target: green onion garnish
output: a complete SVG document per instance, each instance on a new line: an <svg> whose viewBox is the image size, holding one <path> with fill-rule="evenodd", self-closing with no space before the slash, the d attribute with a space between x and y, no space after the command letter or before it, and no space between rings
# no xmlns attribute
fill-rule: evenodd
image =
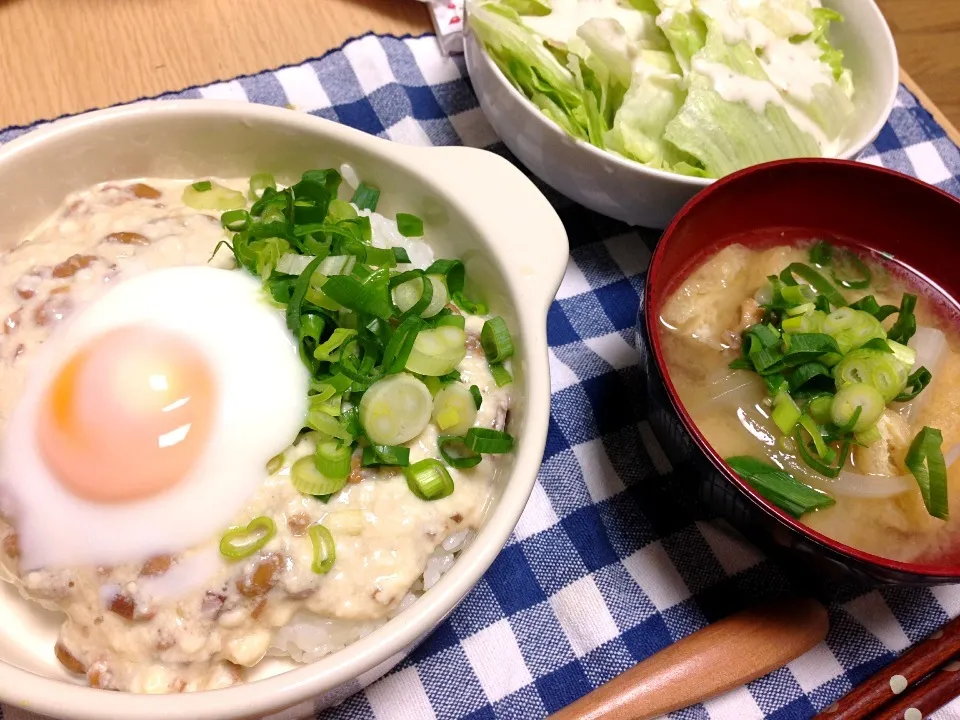
<svg viewBox="0 0 960 720"><path fill-rule="evenodd" d="M349 475L351 468L351 445L333 440L318 443L316 450L315 464L318 471L323 475L332 479L344 479ZM327 494L321 492L313 494Z"/></svg>
<svg viewBox="0 0 960 720"><path fill-rule="evenodd" d="M847 252L843 252L839 257L840 264L844 264L852 266L853 271L859 275L859 279L848 279L840 278L835 270L831 273L834 281L842 287L849 289L863 289L868 287L872 278L872 274L870 270L859 257L852 253Z"/></svg>
<svg viewBox="0 0 960 720"><path fill-rule="evenodd" d="M392 248L392 249L396 263L407 263L407 264L411 262L407 251L405 248L397 247Z"/></svg>
<svg viewBox="0 0 960 720"><path fill-rule="evenodd" d="M891 305L880 306L873 295L867 295L853 303L849 307L866 312L874 316L877 320L882 321L889 316L898 312L898 307Z"/></svg>
<svg viewBox="0 0 960 720"><path fill-rule="evenodd" d="M464 439L465 446L474 452L486 454L498 454L511 452L514 444L514 438L508 433L491 429L474 427L469 429Z"/></svg>
<svg viewBox="0 0 960 720"><path fill-rule="evenodd" d="M483 399L481 391L477 385L471 385L469 389L472 396L477 409L478 411L481 407Z"/></svg>
<svg viewBox="0 0 960 720"><path fill-rule="evenodd" d="M268 188L275 190L277 186L273 175L268 173L257 173L251 176L249 186L249 196L252 201L260 200L264 194L264 191Z"/></svg>
<svg viewBox="0 0 960 720"><path fill-rule="evenodd" d="M419 498L427 501L440 499L448 496L454 492L454 483L449 473L437 459L427 458L404 468L403 472L410 490Z"/></svg>
<svg viewBox="0 0 960 720"><path fill-rule="evenodd" d="M885 409L885 399L878 390L872 386L864 383L853 383L845 386L839 390L833 400L831 411L832 422L838 427L846 428L855 433L862 433L875 426ZM855 418L857 410L860 414Z"/></svg>
<svg viewBox="0 0 960 720"><path fill-rule="evenodd" d="M211 181L198 181L191 185L192 189L197 192L206 192L212 190L212 185Z"/></svg>
<svg viewBox="0 0 960 720"><path fill-rule="evenodd" d="M397 213L396 218L397 227L401 235L405 237L422 237L424 233L424 228L422 219L414 215L406 213Z"/></svg>
<svg viewBox="0 0 960 720"><path fill-rule="evenodd" d="M914 311L917 301L917 296L909 293L904 293L901 300L901 304L898 311L898 316L896 321L887 334L889 339L906 345L910 339L915 334L917 327Z"/></svg>
<svg viewBox="0 0 960 720"><path fill-rule="evenodd" d="M319 456L306 456L297 460L292 466L290 475L292 484L300 492L307 495L321 496L330 495L340 491L346 483L346 475L336 478L328 476L320 472L318 465ZM349 471L349 456L348 458L348 473Z"/></svg>
<svg viewBox="0 0 960 720"><path fill-rule="evenodd" d="M931 516L944 520L948 519L947 469L941 447L943 439L940 430L925 426L916 436L912 442L906 455L905 464L917 480L926 509Z"/></svg>
<svg viewBox="0 0 960 720"><path fill-rule="evenodd" d="M775 397L773 411L771 416L774 422L783 434L787 435L791 434L802 414L800 409L790 395L785 392L781 392Z"/></svg>
<svg viewBox="0 0 960 720"><path fill-rule="evenodd" d="M243 209L225 211L221 217L221 223L224 228L232 232L239 232L247 229L250 223L251 219L247 210Z"/></svg>
<svg viewBox="0 0 960 720"><path fill-rule="evenodd" d="M441 456L446 463L452 467L459 469L467 469L477 466L482 460L482 455L469 449L464 443L464 438L459 436L441 435L438 439L438 449Z"/></svg>
<svg viewBox="0 0 960 720"><path fill-rule="evenodd" d="M514 347L511 335L503 318L499 316L495 316L485 321L480 335L481 344L490 363L500 363L514 355Z"/></svg>
<svg viewBox="0 0 960 720"><path fill-rule="evenodd" d="M355 205L359 208L368 210L374 212L377 206L380 194L380 190L362 181L356 189L351 201Z"/></svg>
<svg viewBox="0 0 960 720"><path fill-rule="evenodd" d="M313 560L311 568L315 574L326 574L331 570L336 560L336 546L332 535L328 529L320 523L309 526L308 533L313 546Z"/></svg>
<svg viewBox="0 0 960 720"><path fill-rule="evenodd" d="M928 386L932 379L932 374L926 368L921 366L908 377L905 388L899 395L893 399L897 402L907 402L914 399Z"/></svg>
<svg viewBox="0 0 960 720"><path fill-rule="evenodd" d="M274 522L270 517L263 516L252 519L246 527L240 527L232 528L225 533L220 542L219 548L222 555L227 558L235 560L246 558L262 549L276 533L276 527Z"/></svg>
<svg viewBox="0 0 960 720"><path fill-rule="evenodd" d="M830 264L832 258L833 246L824 241L819 241L811 248L810 255L811 262L822 267Z"/></svg>
<svg viewBox="0 0 960 720"><path fill-rule="evenodd" d="M811 285L819 294L824 296L834 307L842 307L847 304L842 295L831 283L818 272L806 264L800 263L792 263L781 272L780 279L787 286L797 285L794 275L798 276Z"/></svg>
<svg viewBox="0 0 960 720"><path fill-rule="evenodd" d="M394 466L405 467L409 465L409 458L410 452L409 448L401 446L377 445L371 445L364 448L361 463L363 467L390 466Z"/></svg>
<svg viewBox="0 0 960 720"><path fill-rule="evenodd" d="M788 473L770 464L749 456L739 456L726 459L726 463L746 482L763 497L795 518L799 518L812 511L832 506L836 503L832 497L801 482Z"/></svg>
<svg viewBox="0 0 960 720"><path fill-rule="evenodd" d="M493 363L488 366L492 376L498 387L502 387L511 383L513 379L509 371L500 363Z"/></svg>

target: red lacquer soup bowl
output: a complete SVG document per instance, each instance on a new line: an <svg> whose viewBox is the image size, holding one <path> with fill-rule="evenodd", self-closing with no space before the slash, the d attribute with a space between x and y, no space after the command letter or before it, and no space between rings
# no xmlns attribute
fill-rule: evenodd
<svg viewBox="0 0 960 720"><path fill-rule="evenodd" d="M771 244L771 238L838 238L843 243L882 254L932 283L955 305L960 296L960 200L908 176L859 163L820 159L783 161L753 167L723 179L702 192L683 208L665 233L653 255L642 296L635 337L646 369L650 422L674 469L674 482L692 488L710 511L720 513L749 536L775 548L795 550L810 560L802 565L820 570L836 570L880 582L933 584L960 581L960 537L956 552L932 565L898 562L856 550L812 530L767 501L733 473L696 427L682 404L667 371L657 328L663 305L682 279L714 252L730 242Z"/></svg>

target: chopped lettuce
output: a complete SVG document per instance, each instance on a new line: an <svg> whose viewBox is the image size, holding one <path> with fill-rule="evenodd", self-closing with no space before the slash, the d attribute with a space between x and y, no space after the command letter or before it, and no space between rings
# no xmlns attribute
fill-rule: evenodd
<svg viewBox="0 0 960 720"><path fill-rule="evenodd" d="M706 46L693 58L687 98L677 115L665 128L664 138L681 150L698 159L709 177L720 177L753 164L758 164L770 159L816 156L821 152L813 137L798 128L783 106L779 95L770 83L758 58L744 41L728 46L719 30L711 28L708 32ZM717 87L727 89L730 94L725 98ZM742 79L730 82L726 78L738 77Z"/></svg>
<svg viewBox="0 0 960 720"><path fill-rule="evenodd" d="M654 168L686 175L719 177L747 166L775 159L834 154L854 112L852 75L843 65L843 53L831 45L828 36L830 24L844 20L839 13L822 7L814 0L505 0L468 0L468 23L509 81L571 136Z"/></svg>

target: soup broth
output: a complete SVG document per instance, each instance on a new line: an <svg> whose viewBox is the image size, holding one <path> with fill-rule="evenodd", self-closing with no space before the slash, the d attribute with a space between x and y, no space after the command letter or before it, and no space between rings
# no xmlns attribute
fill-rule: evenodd
<svg viewBox="0 0 960 720"><path fill-rule="evenodd" d="M948 515L944 509L960 507L960 465L949 467L960 452L960 342L952 305L925 281L900 268L860 255L862 265L841 247L827 247L832 259L818 266L814 260L825 247L811 240L787 244L762 246L730 244L701 262L671 293L660 314L659 333L666 368L686 410L706 439L722 457L748 456L785 471L799 482L824 494L824 501L792 513L811 528L850 547L897 561L942 564L960 560L954 542L960 521L960 510ZM933 377L913 400L903 401L911 386L875 409L879 415L870 429L843 435L834 415L823 418L822 408L836 408L846 368L834 353L817 357L829 372L796 389L782 384L787 400L745 358L754 341L746 331L759 325L781 329L773 353L788 352L796 337L779 324L789 317L819 318L806 306L784 309L773 277L795 262L815 270L850 305L871 294L879 306L900 306L905 292L918 296L914 314L917 330L904 344L889 343L885 336L903 337L898 314L892 307L861 354L870 356L872 349L903 360L901 380L924 366ZM940 450L947 466L945 488L933 516L908 463L908 450L925 427L941 431ZM774 418L781 401L791 400L802 416L820 415L813 427L824 441L824 456L819 456L808 419L792 425L790 407ZM795 274L801 292L821 309L827 310L820 292ZM854 352L864 338L843 337L841 351ZM814 467L832 456L838 457L827 474ZM856 422L874 410L863 403ZM775 504L791 510L746 478ZM903 344L917 353L912 364L908 363L911 352L901 348ZM794 367L782 373L799 381ZM805 323L794 320L787 325L795 329ZM928 433L926 447L938 445ZM864 271L869 271L869 285L863 286ZM822 331L819 327L803 327L804 332ZM813 463L806 462L800 441ZM825 399L811 407L818 394ZM841 280L859 286L848 289Z"/></svg>

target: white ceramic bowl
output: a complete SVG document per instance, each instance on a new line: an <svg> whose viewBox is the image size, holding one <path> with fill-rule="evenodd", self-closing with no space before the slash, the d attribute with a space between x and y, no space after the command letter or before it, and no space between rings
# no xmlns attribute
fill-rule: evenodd
<svg viewBox="0 0 960 720"><path fill-rule="evenodd" d="M507 80L470 31L468 12L465 46L467 68L482 110L497 133L511 152L539 178L571 199L595 211L630 224L654 228L665 228L684 204L713 180L688 177L653 169L573 138L548 119ZM832 24L830 39L845 55L845 63L854 73L856 116L845 134L843 158L854 159L879 133L892 110L899 84L899 64L892 34L883 16L873 0L824 0L824 5L836 9L845 16L845 22Z"/></svg>
<svg viewBox="0 0 960 720"><path fill-rule="evenodd" d="M441 622L487 570L517 522L535 482L545 444L551 402L545 326L547 310L559 284L569 255L565 231L553 208L522 173L498 155L468 148L418 148L396 144L295 111L231 102L190 100L142 103L57 122L0 148L0 183L4 220L0 227L0 248L10 248L60 204L65 194L102 181L142 176L168 177L239 176L266 171L287 182L306 169L349 165L383 189L380 211L391 213L401 209L426 218L437 254L462 258L471 282L481 288L493 312L504 316L518 341L514 365L517 401L511 409L509 430L519 439L518 448L499 473L495 498L477 538L439 582L399 617L347 648L310 665L295 666L268 660L257 667L256 681L223 690L153 697L79 687L57 663L53 651L59 617L21 599L11 585L0 582L0 701L46 715L72 720L165 720L171 717L204 720L262 717L316 699L320 707L336 703L381 676ZM302 705L303 714L312 714L313 706Z"/></svg>

